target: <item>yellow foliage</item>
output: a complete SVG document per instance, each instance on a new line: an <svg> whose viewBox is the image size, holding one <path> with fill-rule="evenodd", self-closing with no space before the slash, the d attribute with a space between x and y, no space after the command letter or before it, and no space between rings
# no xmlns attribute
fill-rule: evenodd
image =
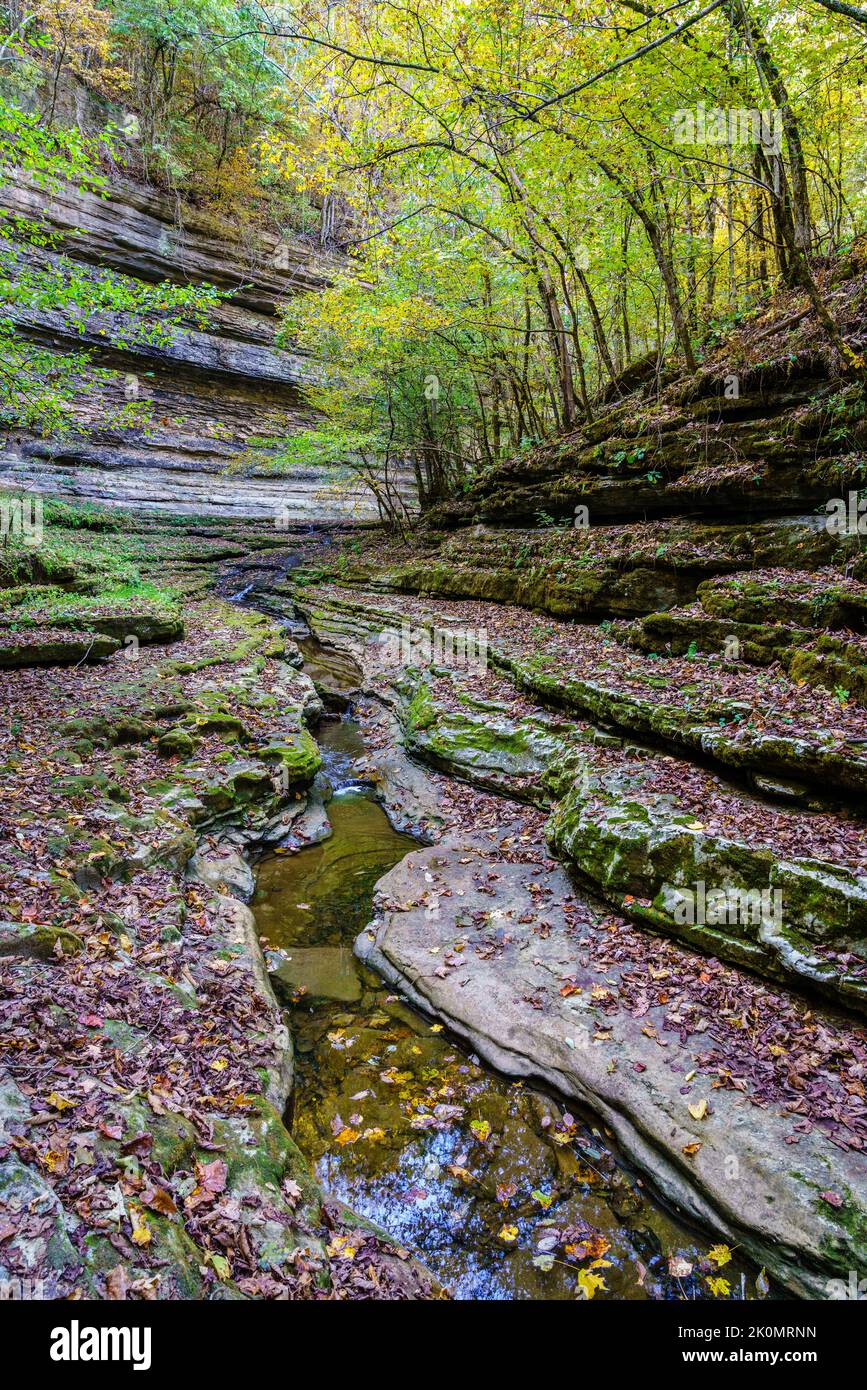
<svg viewBox="0 0 867 1390"><path fill-rule="evenodd" d="M67 67L99 92L111 97L120 96L128 87L128 76L122 67L116 64L109 35L111 13L88 0L35 0L32 11Z"/></svg>

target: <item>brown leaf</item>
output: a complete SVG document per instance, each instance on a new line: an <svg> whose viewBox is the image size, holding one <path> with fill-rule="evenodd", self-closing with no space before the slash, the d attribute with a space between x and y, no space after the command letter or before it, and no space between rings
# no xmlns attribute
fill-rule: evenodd
<svg viewBox="0 0 867 1390"><path fill-rule="evenodd" d="M122 1265L118 1265L111 1270L106 1277L106 1295L109 1300L123 1301L127 1299L129 1284L126 1268Z"/></svg>

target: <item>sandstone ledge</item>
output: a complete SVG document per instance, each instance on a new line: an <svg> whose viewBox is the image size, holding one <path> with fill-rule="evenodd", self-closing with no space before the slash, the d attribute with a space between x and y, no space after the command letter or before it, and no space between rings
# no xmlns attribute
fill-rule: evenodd
<svg viewBox="0 0 867 1390"><path fill-rule="evenodd" d="M652 1178L662 1195L688 1217L715 1230L763 1264L789 1292L805 1297L828 1298L828 1280L862 1267L865 1257L865 1191L863 1157L839 1147L815 1125L792 1130L798 1118L773 1099L754 1104L742 1090L721 1085L716 1069L702 1063L708 1020L694 1016L686 1038L665 1028L666 1006L650 1006L637 1018L624 1007L614 1008L626 967L611 963L602 971L587 966L583 946L606 941L599 916L576 898L563 870L505 863L488 837L452 838L409 855L378 884L378 916L356 943L357 954L420 1007L443 1018L487 1060L507 1074L547 1084L595 1110L614 1133L627 1157ZM708 964L675 946L666 946L699 974ZM574 980L577 992L562 996L562 979ZM707 1113L697 1120L689 1111L706 1100Z"/></svg>

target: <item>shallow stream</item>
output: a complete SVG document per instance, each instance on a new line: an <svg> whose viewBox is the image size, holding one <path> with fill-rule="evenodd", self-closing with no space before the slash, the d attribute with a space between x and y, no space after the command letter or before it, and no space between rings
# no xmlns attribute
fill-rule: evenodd
<svg viewBox="0 0 867 1390"><path fill-rule="evenodd" d="M713 1243L680 1226L615 1156L600 1131L556 1101L522 1083L511 1083L478 1062L440 1026L406 1006L355 960L351 945L370 918L375 882L416 843L395 830L363 784L371 759L350 712L319 726L325 773L336 792L326 806L333 833L321 843L294 853L273 853L261 861L253 906L260 935L286 952L289 1012L298 1052L293 1133L324 1187L415 1251L457 1298L558 1299L582 1295L582 1278L595 1296L625 1299L711 1297L709 1278L724 1277L735 1296L755 1296L754 1279L734 1256L721 1270L705 1258Z"/></svg>
<svg viewBox="0 0 867 1390"><path fill-rule="evenodd" d="M757 1273L734 1252L681 1224L619 1158L592 1117L571 1113L563 1102L485 1067L440 1025L402 1002L353 956L353 941L371 918L375 882L418 842L394 830L372 794L373 751L367 749L350 705L362 675L349 653L321 643L267 594L274 574L261 575L239 591L229 571L230 598L281 617L304 656L304 667L332 712L316 731L331 794L326 803L331 835L296 852L274 850L260 861L253 907L260 935L285 953L281 989L297 1048L292 1133L324 1188L406 1245L461 1299L565 1299L584 1296L621 1299L755 1298Z"/></svg>

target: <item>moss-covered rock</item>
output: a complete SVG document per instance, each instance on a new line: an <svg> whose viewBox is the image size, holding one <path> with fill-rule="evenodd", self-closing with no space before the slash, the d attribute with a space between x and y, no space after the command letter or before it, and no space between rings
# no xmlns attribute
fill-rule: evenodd
<svg viewBox="0 0 867 1390"><path fill-rule="evenodd" d="M44 960L56 959L77 954L83 949L83 939L75 933L55 925L8 921L0 921L0 955L33 957Z"/></svg>
<svg viewBox="0 0 867 1390"><path fill-rule="evenodd" d="M430 677L409 673L400 683L402 724L408 749L436 767L480 785L554 810L548 830L553 846L604 899L646 927L687 941L701 950L775 978L805 985L867 1013L867 879L830 862L794 857L741 840L713 835L675 795L644 790L642 759L627 759L619 771L594 757L594 742L588 731L540 712L516 719L475 697L456 712L452 697L436 699ZM704 906L689 920L689 899L706 891L725 896L725 911L705 913Z"/></svg>
<svg viewBox="0 0 867 1390"><path fill-rule="evenodd" d="M0 669L20 669L32 666L70 665L99 660L118 650L121 644L119 640L93 631L74 632L51 628L36 628L16 630L9 628L0 631Z"/></svg>
<svg viewBox="0 0 867 1390"><path fill-rule="evenodd" d="M157 744L160 754L167 757L180 757L185 758L191 756L195 748L195 741L191 734L181 727L175 727L168 730L159 737Z"/></svg>
<svg viewBox="0 0 867 1390"><path fill-rule="evenodd" d="M280 776L287 786L308 785L321 767L321 755L317 743L305 729L299 729L297 732L285 735L281 740L274 740L257 750L257 757L270 764L276 764Z"/></svg>
<svg viewBox="0 0 867 1390"><path fill-rule="evenodd" d="M867 619L867 587L840 574L824 572L813 576L776 574L763 575L746 575L708 580L698 586L697 596L704 611L712 617L726 618L745 623L780 624L803 628L864 630Z"/></svg>
<svg viewBox="0 0 867 1390"><path fill-rule="evenodd" d="M581 775L554 811L547 832L555 849L610 902L642 925L689 942L702 950L774 978L809 985L833 999L867 1014L867 879L830 863L781 856L769 850L712 835L690 814L679 811L672 797L645 797L636 801L616 777L595 778Z"/></svg>
<svg viewBox="0 0 867 1390"><path fill-rule="evenodd" d="M660 693L654 698L619 689L615 682L597 678L583 679L544 667L522 657L500 656L500 664L512 674L520 688L537 696L545 704L596 719L605 727L616 727L634 736L666 743L679 751L711 759L742 774L755 774L787 777L826 793L831 786L839 793L859 797L867 793L867 757L860 745L842 746L836 730L811 729L809 734L768 733L748 722L753 708L733 700L707 700L689 708L666 702ZM666 678L659 676L659 692L667 686Z"/></svg>

